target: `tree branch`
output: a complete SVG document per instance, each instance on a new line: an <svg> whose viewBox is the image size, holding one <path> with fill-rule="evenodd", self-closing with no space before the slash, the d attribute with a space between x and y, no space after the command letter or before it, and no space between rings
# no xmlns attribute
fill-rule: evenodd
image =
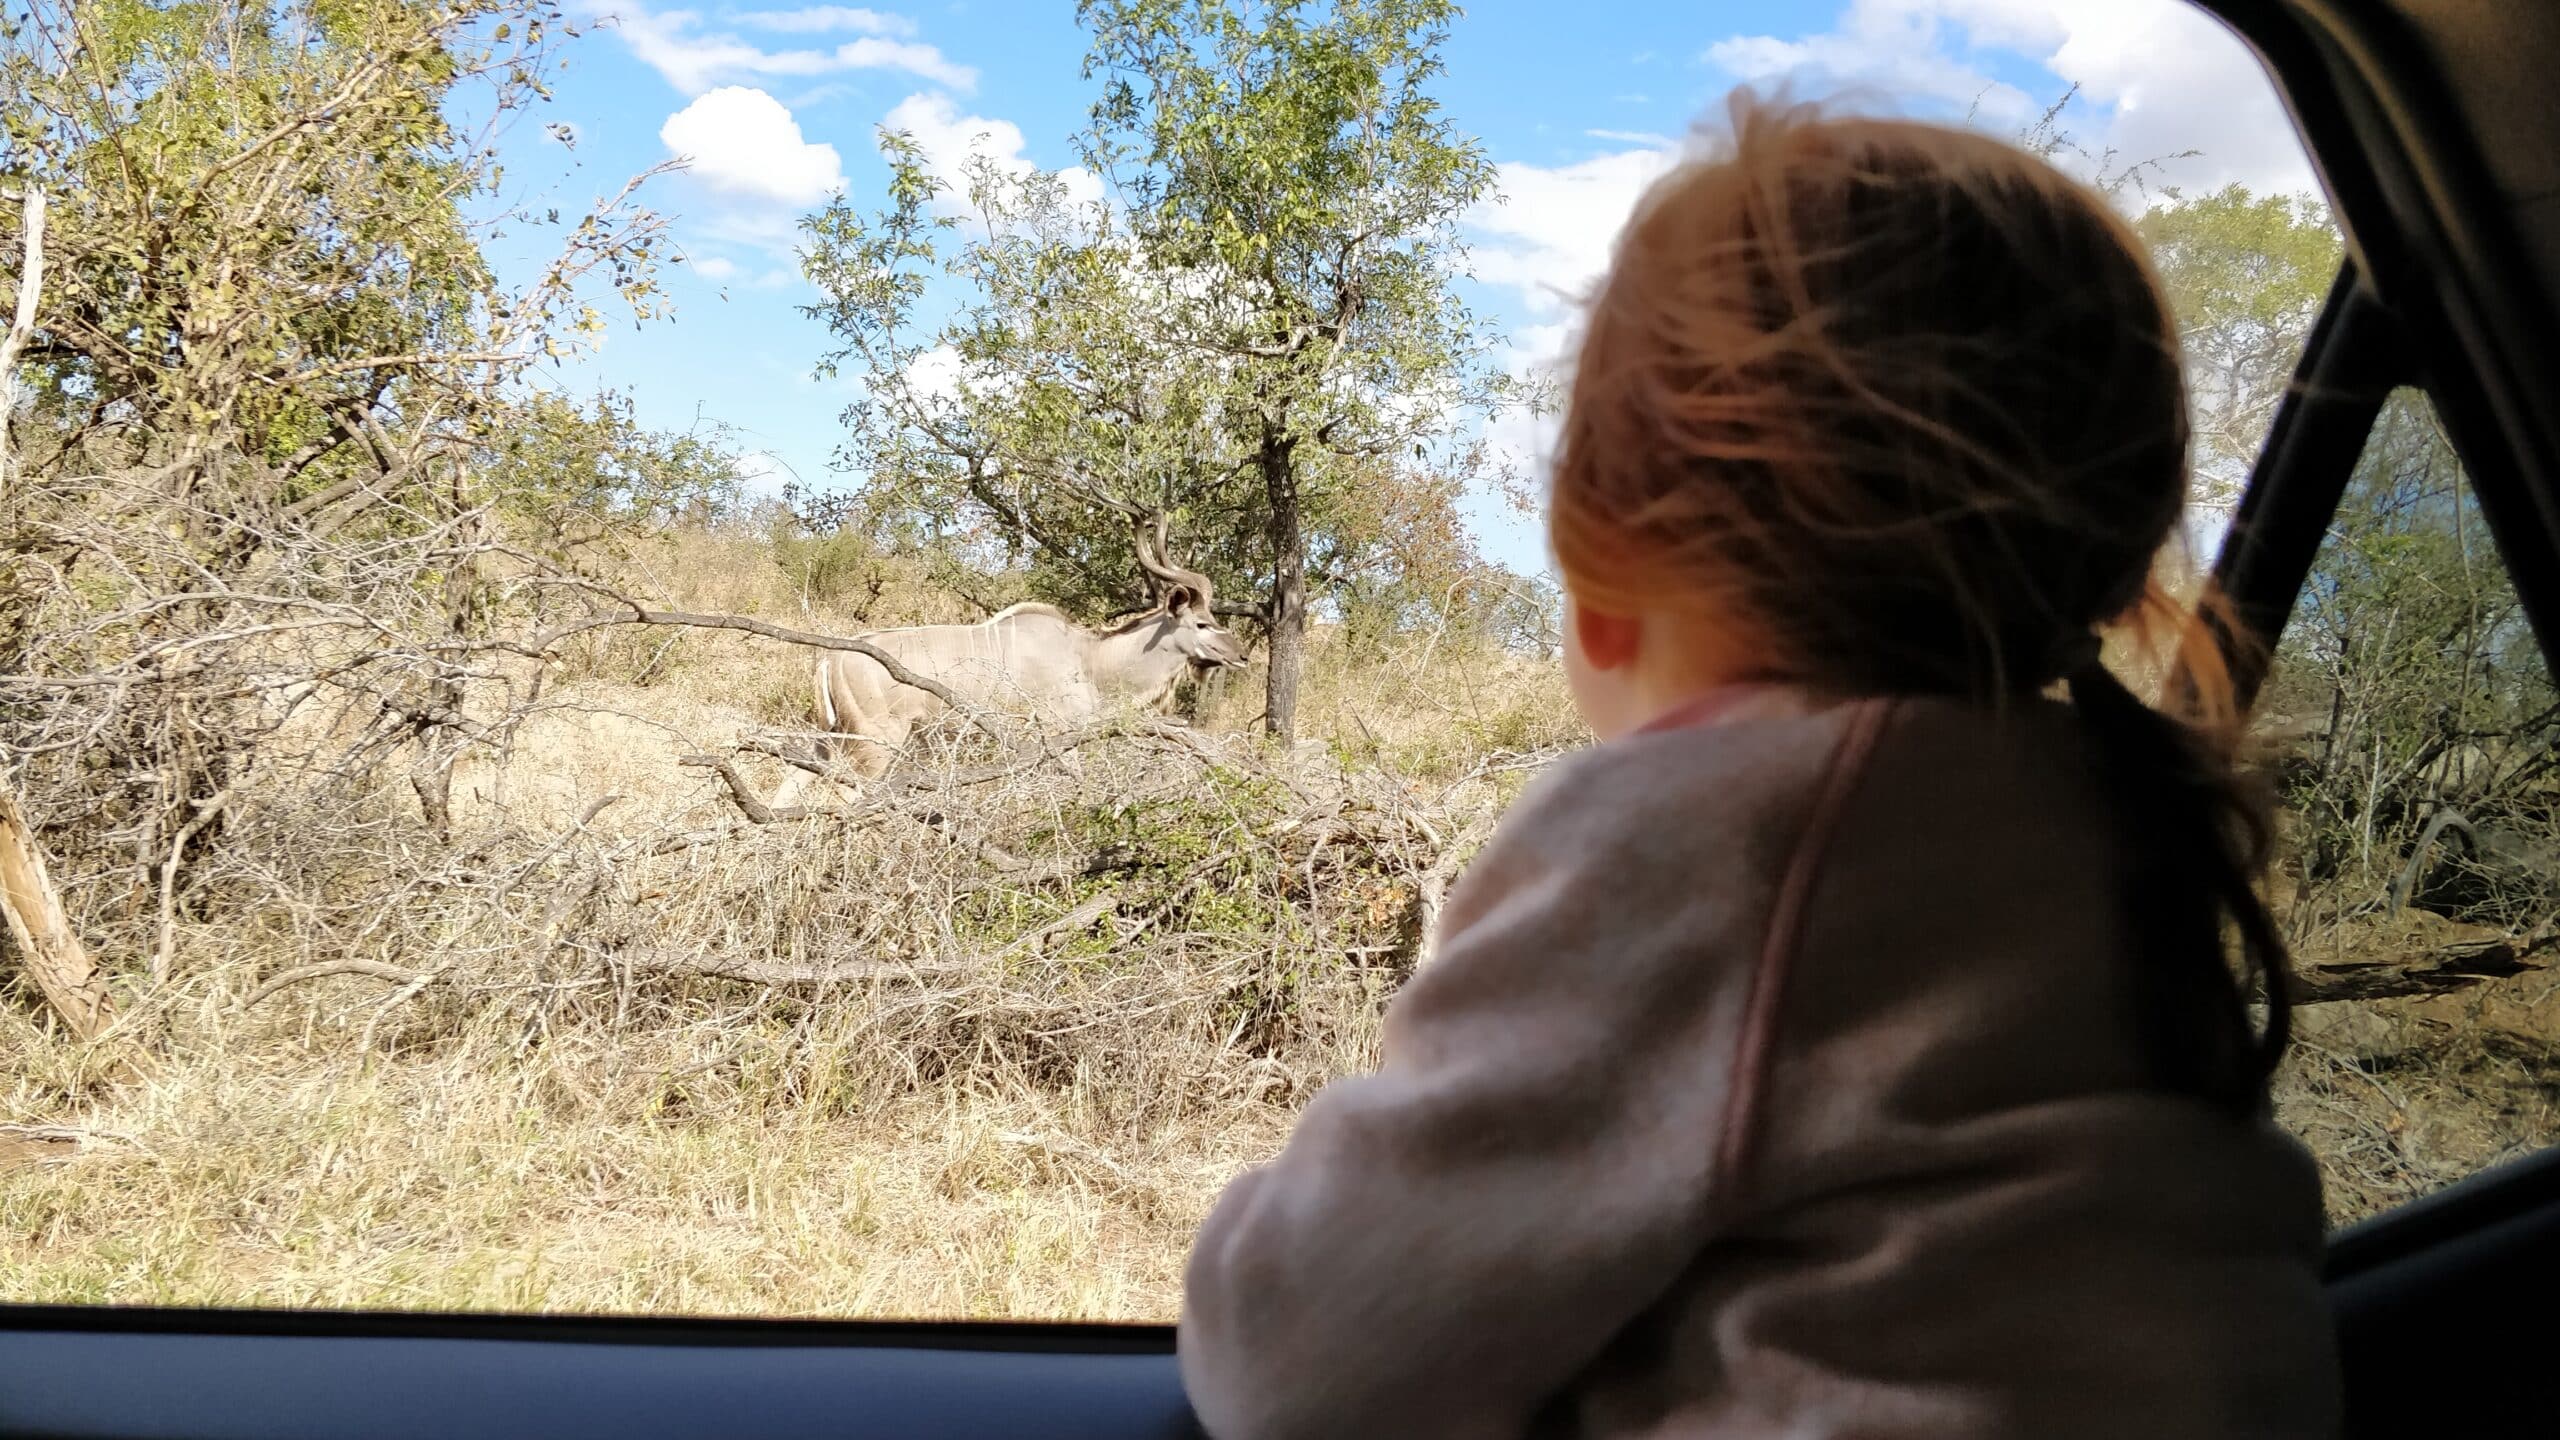
<svg viewBox="0 0 2560 1440"><path fill-rule="evenodd" d="M2560 932L2547 923L2526 936L2452 943L2401 960L2323 963L2299 966L2291 983L2295 1005L2443 994L2470 988L2485 979L2507 978L2541 971L2546 967L2535 957L2560 945Z"/></svg>
<svg viewBox="0 0 2560 1440"><path fill-rule="evenodd" d="M76 1036L83 1041L98 1039L116 1016L102 975L71 925L30 826L6 789L0 789L0 914L37 989Z"/></svg>
<svg viewBox="0 0 2560 1440"><path fill-rule="evenodd" d="M623 957L625 963L636 969L740 981L753 984L780 986L824 985L866 980L916 978L961 972L975 967L965 962L917 962L849 960L823 964L790 963L725 956L678 955L662 951L649 951Z"/></svg>
<svg viewBox="0 0 2560 1440"><path fill-rule="evenodd" d="M632 610L632 617L599 617L537 639L534 648L545 651L565 639L588 630L616 624L645 624L739 631L786 643L864 655L880 665L897 682L926 692L967 718L973 725L1002 744L1012 738L977 709L961 701L948 687L911 669L888 651L863 639L834 636L788 628L746 616L721 613L701 613L653 608L591 581L579 581L581 587L603 594Z"/></svg>
<svg viewBox="0 0 2560 1440"><path fill-rule="evenodd" d="M434 977L435 972L415 972L385 963L358 959L348 959L295 967L272 977L251 994L242 1004L243 1011L254 1007L279 990L307 981L341 975L359 975L406 987Z"/></svg>

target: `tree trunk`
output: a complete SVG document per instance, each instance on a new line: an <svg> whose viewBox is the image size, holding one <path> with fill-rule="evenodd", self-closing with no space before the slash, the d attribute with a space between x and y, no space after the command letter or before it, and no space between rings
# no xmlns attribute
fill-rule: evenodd
<svg viewBox="0 0 2560 1440"><path fill-rule="evenodd" d="M42 191L31 186L23 198L22 255L12 323L0 340L0 494L11 485L10 429L14 420L18 395L17 373L19 356L31 339L42 288L46 199Z"/></svg>
<svg viewBox="0 0 2560 1440"><path fill-rule="evenodd" d="M0 911L39 991L77 1037L89 1041L102 1033L113 1019L113 1009L103 979L74 932L49 879L40 850L12 795L0 790Z"/></svg>
<svg viewBox="0 0 2560 1440"><path fill-rule="evenodd" d="M418 750L410 777L427 825L438 840L449 844L452 840L451 793L452 771L458 757L451 736L467 698L464 686L450 669L441 665L426 687L427 716L417 721L414 736ZM448 633L459 643L470 636L481 599L481 567L476 543L480 537L474 506L462 471L457 466L450 479L450 498L454 514L465 521L458 537L463 555L444 579L443 595Z"/></svg>
<svg viewBox="0 0 2560 1440"><path fill-rule="evenodd" d="M1269 615L1269 652L1265 720L1266 733L1286 744L1295 743L1295 710L1301 679L1306 601L1305 582L1305 542L1300 523L1300 501L1294 464L1294 439L1277 426L1265 424L1258 458L1270 504L1269 535L1275 567Z"/></svg>

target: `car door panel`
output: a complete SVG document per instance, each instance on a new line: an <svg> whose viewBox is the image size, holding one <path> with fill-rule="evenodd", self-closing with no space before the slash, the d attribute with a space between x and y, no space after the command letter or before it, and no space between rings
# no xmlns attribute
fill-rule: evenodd
<svg viewBox="0 0 2560 1440"><path fill-rule="evenodd" d="M1172 1355L1170 1332L1160 1328L787 1325L759 1323L548 1323L511 1317L444 1317L196 1315L156 1314L147 1328L116 1328L116 1313L0 1312L0 1434L111 1440L320 1440L324 1437L594 1437L598 1440L697 1440L702 1437L964 1440L1040 1436L1071 1440L1175 1440L1196 1434Z"/></svg>
<svg viewBox="0 0 2560 1440"><path fill-rule="evenodd" d="M2546 1298L2560 1291L2560 1152L2547 1152L2489 1171L2339 1234L2332 1242L2327 1278L2348 1390L2348 1438L2458 1435L2480 1439L2549 1434L2560 1411L2560 1375L2547 1362L2553 1332Z"/></svg>

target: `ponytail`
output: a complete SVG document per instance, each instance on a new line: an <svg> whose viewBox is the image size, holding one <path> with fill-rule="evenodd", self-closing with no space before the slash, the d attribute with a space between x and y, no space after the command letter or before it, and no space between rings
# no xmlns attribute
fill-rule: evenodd
<svg viewBox="0 0 2560 1440"><path fill-rule="evenodd" d="M2063 676L2094 747L2101 785L2123 835L2127 861L2121 893L2124 929L2134 949L2139 1039L2162 1088L2209 1101L2238 1115L2264 1114L2271 1080L2291 1037L2286 944L2254 885L2270 858L2273 836L2269 812L2235 769L2230 750L2211 730L2145 703L2091 652ZM2228 698L2230 683L2217 651L2203 677L2186 668L2186 686ZM2267 1018L2262 1030L2251 1025L2247 1006L2253 990L2263 997ZM2241 969L2235 975L2226 952L2226 925L2237 937Z"/></svg>

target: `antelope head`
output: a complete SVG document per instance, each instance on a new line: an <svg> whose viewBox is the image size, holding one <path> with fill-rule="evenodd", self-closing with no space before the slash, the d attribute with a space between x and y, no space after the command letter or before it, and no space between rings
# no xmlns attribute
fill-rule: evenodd
<svg viewBox="0 0 2560 1440"><path fill-rule="evenodd" d="M1169 518L1159 513L1151 527L1143 519L1135 524L1135 550L1140 566L1162 589L1161 605L1170 626L1164 643L1201 671L1245 665L1245 646L1215 618L1213 586L1205 574L1175 565L1166 556Z"/></svg>

